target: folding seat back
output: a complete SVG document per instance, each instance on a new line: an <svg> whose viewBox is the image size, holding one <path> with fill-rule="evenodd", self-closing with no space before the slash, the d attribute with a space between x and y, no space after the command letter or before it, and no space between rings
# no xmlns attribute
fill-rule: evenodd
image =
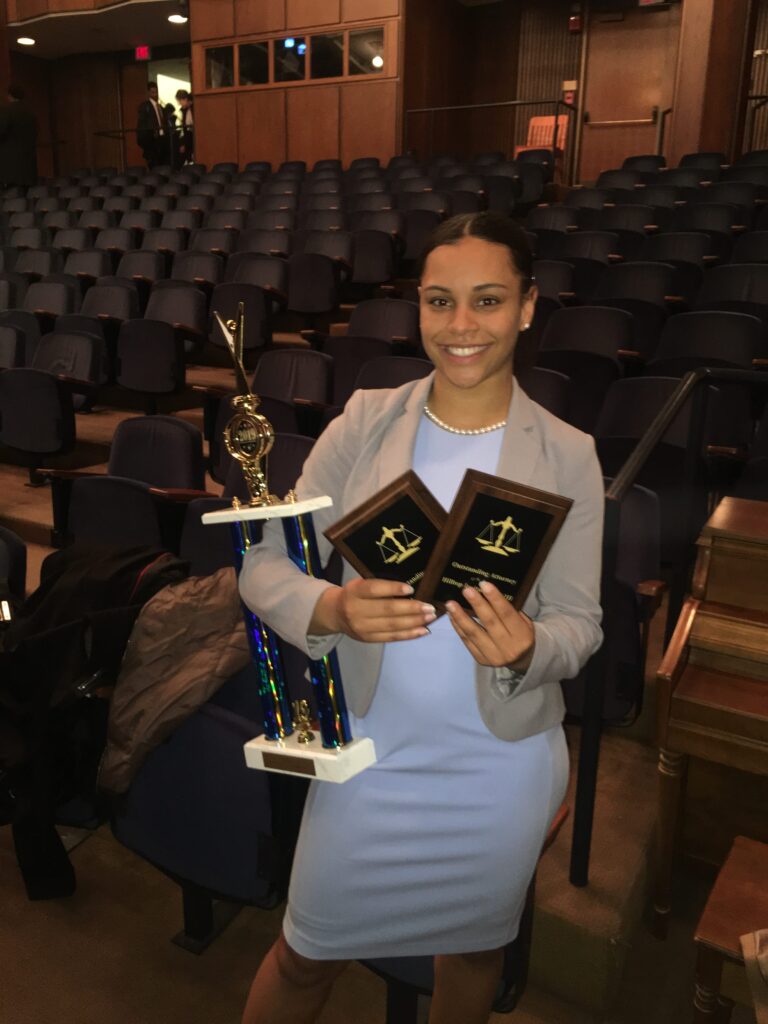
<svg viewBox="0 0 768 1024"><path fill-rule="evenodd" d="M294 211L298 209L299 204L297 192L288 194L282 193L273 194L263 193L257 198L254 209L258 210L271 211Z"/></svg>
<svg viewBox="0 0 768 1024"><path fill-rule="evenodd" d="M245 226L248 231L272 231L276 230L287 231L295 230L296 216L292 210L255 210L248 214Z"/></svg>
<svg viewBox="0 0 768 1024"><path fill-rule="evenodd" d="M430 191L417 193L407 192L400 193L397 197L397 208L407 213L414 211L426 211L437 214L441 219L452 212L451 196L446 191Z"/></svg>
<svg viewBox="0 0 768 1024"><path fill-rule="evenodd" d="M62 267L62 253L54 248L34 249L22 250L15 261L13 274L22 275L30 281L36 280L49 274L57 272Z"/></svg>
<svg viewBox="0 0 768 1024"><path fill-rule="evenodd" d="M288 256L292 250L290 230L282 229L256 229L243 231L240 235L238 241L238 252L250 252L276 256Z"/></svg>
<svg viewBox="0 0 768 1024"><path fill-rule="evenodd" d="M27 211L23 212L13 213L8 216L7 224L8 229L12 231L17 229L30 228L34 228L38 222L38 214L33 211Z"/></svg>
<svg viewBox="0 0 768 1024"><path fill-rule="evenodd" d="M175 253L186 248L186 240L184 236L184 232L176 228L160 228L146 231L141 248L163 253Z"/></svg>
<svg viewBox="0 0 768 1024"><path fill-rule="evenodd" d="M46 456L68 452L75 444L75 424L71 393L53 375L45 371L24 367L4 371L0 376L0 406L2 413L0 420L0 443L38 462L37 456Z"/></svg>
<svg viewBox="0 0 768 1024"><path fill-rule="evenodd" d="M98 383L104 356L103 346L97 338L90 334L60 331L57 330L41 337L32 360L32 368L94 384Z"/></svg>
<svg viewBox="0 0 768 1024"><path fill-rule="evenodd" d="M304 196L300 204L300 209L304 211L319 210L339 210L343 208L344 202L343 197L340 192L333 193L313 194Z"/></svg>
<svg viewBox="0 0 768 1024"><path fill-rule="evenodd" d="M109 228L99 231L93 243L93 247L99 249L114 253L117 256L135 247L133 231L128 228L120 228Z"/></svg>
<svg viewBox="0 0 768 1024"><path fill-rule="evenodd" d="M138 294L135 287L127 281L125 283L97 284L90 288L84 297L81 307L81 313L101 320L108 320L121 321L135 318L139 316L139 303Z"/></svg>
<svg viewBox="0 0 768 1024"><path fill-rule="evenodd" d="M609 231L630 231L645 233L648 228L656 224L656 214L652 208L641 204L624 204L608 208L604 208L599 217L599 229Z"/></svg>
<svg viewBox="0 0 768 1024"><path fill-rule="evenodd" d="M388 191L386 180L383 177L377 176L376 177L356 178L349 181L346 190L347 195L352 196L371 195L369 194L383 193Z"/></svg>
<svg viewBox="0 0 768 1024"><path fill-rule="evenodd" d="M564 205L579 209L587 209L602 210L607 202L611 201L611 191L607 188L575 188L568 192L563 201Z"/></svg>
<svg viewBox="0 0 768 1024"><path fill-rule="evenodd" d="M696 232L664 232L645 239L638 258L642 261L667 262L673 265L682 262L701 266L708 251L706 235Z"/></svg>
<svg viewBox="0 0 768 1024"><path fill-rule="evenodd" d="M752 369L752 360L766 351L763 326L758 318L747 314L717 311L696 311L676 315L667 321L656 352L647 367L649 373L655 376L682 376L687 372L700 366L708 366Z"/></svg>
<svg viewBox="0 0 768 1024"><path fill-rule="evenodd" d="M41 226L53 233L59 230L65 229L69 229L74 227L75 218L71 212L67 210L58 210L45 213L42 219Z"/></svg>
<svg viewBox="0 0 768 1024"><path fill-rule="evenodd" d="M287 401L299 398L326 404L330 402L333 367L333 361L330 356L314 350L289 348L264 352L257 365L253 380L252 387L255 394L269 396Z"/></svg>
<svg viewBox="0 0 768 1024"><path fill-rule="evenodd" d="M525 225L527 229L535 232L541 229L554 230L563 232L571 230L578 226L574 214L573 208L555 204L547 206L535 207L528 212L525 219Z"/></svg>
<svg viewBox="0 0 768 1024"><path fill-rule="evenodd" d="M10 235L10 245L17 249L40 249L44 248L50 244L50 233L45 229L39 227L15 228Z"/></svg>
<svg viewBox="0 0 768 1024"><path fill-rule="evenodd" d="M202 224L203 212L199 210L188 210L176 209L164 213L160 224L160 228L179 230L191 233L198 229Z"/></svg>
<svg viewBox="0 0 768 1024"><path fill-rule="evenodd" d="M176 328L198 338L204 337L207 332L205 294L193 285L178 281L177 286L170 288L153 287L145 312L145 317L171 324Z"/></svg>
<svg viewBox="0 0 768 1024"><path fill-rule="evenodd" d="M732 206L737 214L734 223L751 228L755 214L755 203L758 196L758 187L752 183L740 181L730 181L714 183L701 193L700 201L709 204L722 204Z"/></svg>
<svg viewBox="0 0 768 1024"><path fill-rule="evenodd" d="M162 257L158 252L144 249L136 249L123 252L117 267L117 276L151 283L164 277L164 262Z"/></svg>
<svg viewBox="0 0 768 1024"><path fill-rule="evenodd" d="M751 165L768 166L768 150L763 149L759 150L752 150L739 156L734 163L740 166ZM723 159L723 163L727 163L727 159Z"/></svg>
<svg viewBox="0 0 768 1024"><path fill-rule="evenodd" d="M11 327L20 335L23 352L22 365L29 366L40 338L40 325L34 314L20 309L12 309L8 310L0 310L0 327Z"/></svg>
<svg viewBox="0 0 768 1024"><path fill-rule="evenodd" d="M102 250L92 249L84 249L80 251L69 251L64 264L64 272L88 280L94 280L111 272L111 261L108 253Z"/></svg>
<svg viewBox="0 0 768 1024"><path fill-rule="evenodd" d="M352 335L379 338L392 342L406 341L417 346L420 340L419 309L416 304L402 299L372 299L357 304L350 317L348 334Z"/></svg>
<svg viewBox="0 0 768 1024"><path fill-rule="evenodd" d="M716 309L754 314L768 324L768 264L732 264L715 267L709 272L695 303L696 309Z"/></svg>
<svg viewBox="0 0 768 1024"><path fill-rule="evenodd" d="M395 206L395 199L393 195L387 191L380 190L374 193L350 195L346 203L347 212L351 215L361 214L366 212L387 211L392 210Z"/></svg>
<svg viewBox="0 0 768 1024"><path fill-rule="evenodd" d="M188 195L179 197L176 204L176 211L190 210L204 213L212 208L214 203L214 198L207 196L195 194Z"/></svg>
<svg viewBox="0 0 768 1024"><path fill-rule="evenodd" d="M188 196L201 196L208 197L212 200L224 193L224 185L217 182L205 181L201 181L190 187Z"/></svg>
<svg viewBox="0 0 768 1024"><path fill-rule="evenodd" d="M24 365L24 337L21 331L7 324L0 324L0 369L8 369Z"/></svg>
<svg viewBox="0 0 768 1024"><path fill-rule="evenodd" d="M229 282L216 284L211 297L211 318L209 339L216 347L226 347L226 342L213 315L215 311L225 323L236 318L240 303L244 305L245 323L244 348L249 349L261 348L271 340L271 332L269 326L269 310L267 293L258 285Z"/></svg>
<svg viewBox="0 0 768 1024"><path fill-rule="evenodd" d="M76 312L76 298L73 290L63 283L53 282L33 282L28 288L24 298L23 309L37 315L57 316Z"/></svg>
<svg viewBox="0 0 768 1024"><path fill-rule="evenodd" d="M333 358L333 374L332 405L339 407L344 406L354 390L359 372L363 365L371 359L387 358L392 355L392 343L383 339L352 336L331 336L324 338L322 351Z"/></svg>
<svg viewBox="0 0 768 1024"><path fill-rule="evenodd" d="M598 285L597 294L600 299L637 299L665 308L665 296L671 293L674 272L674 268L667 264L643 261L637 261L614 265L606 268Z"/></svg>
<svg viewBox="0 0 768 1024"><path fill-rule="evenodd" d="M352 214L350 221L352 231L369 230L381 231L390 235L394 238L405 239L405 217L401 211L393 210L384 210L372 211L368 210Z"/></svg>
<svg viewBox="0 0 768 1024"><path fill-rule="evenodd" d="M350 163L349 168L350 172L353 172L368 168L377 168L381 165L378 157L360 157L353 159ZM314 166L317 170L317 165Z"/></svg>
<svg viewBox="0 0 768 1024"><path fill-rule="evenodd" d="M6 214L12 214L18 212L25 212L31 207L29 202L26 197L19 196L17 197L8 197L2 200L2 212Z"/></svg>
<svg viewBox="0 0 768 1024"><path fill-rule="evenodd" d="M282 304L287 303L288 292L289 266L285 260L261 254L249 253L235 253L228 260L226 275L227 279L240 283L257 285Z"/></svg>
<svg viewBox="0 0 768 1024"><path fill-rule="evenodd" d="M736 238L731 255L731 263L737 264L744 263L754 264L759 263L768 263L768 231L749 231Z"/></svg>
<svg viewBox="0 0 768 1024"><path fill-rule="evenodd" d="M336 261L344 267L351 269L353 262L354 252L353 239L351 233L346 231L307 231L304 240L302 251L306 253L315 253L324 255Z"/></svg>
<svg viewBox="0 0 768 1024"><path fill-rule="evenodd" d="M166 544L158 517L157 506L146 484L134 480L108 475L96 475L75 479L71 489L67 521L67 534L77 542L113 546L117 536L121 546L148 546L164 549Z"/></svg>
<svg viewBox="0 0 768 1024"><path fill-rule="evenodd" d="M169 415L151 415L125 419L118 424L112 438L108 468L109 474L143 482L153 487L204 490L205 469L203 456L202 435L199 429L185 420Z"/></svg>
<svg viewBox="0 0 768 1024"><path fill-rule="evenodd" d="M81 213L78 219L78 227L85 228L94 232L98 232L105 230L114 229L116 225L116 218L114 214L108 211L101 209L95 209L93 210L87 210Z"/></svg>
<svg viewBox="0 0 768 1024"><path fill-rule="evenodd" d="M246 212L241 210L233 209L220 209L209 212L205 219L205 227L208 229L227 229L239 232L245 227L246 217Z"/></svg>
<svg viewBox="0 0 768 1024"><path fill-rule="evenodd" d="M343 231L347 229L347 216L342 210L315 210L302 213L300 224L305 230L312 231L328 231L341 230Z"/></svg>
<svg viewBox="0 0 768 1024"><path fill-rule="evenodd" d="M434 182L433 178L426 176L420 176L410 177L397 178L393 183L393 191L398 192L422 192L431 191L434 187Z"/></svg>
<svg viewBox="0 0 768 1024"><path fill-rule="evenodd" d="M719 152L713 152L701 152L689 153L682 156L678 165L681 168L691 167L698 168L710 168L716 170L729 162L726 154Z"/></svg>
<svg viewBox="0 0 768 1024"><path fill-rule="evenodd" d="M368 361L361 367L356 382L356 388L368 389L383 388L396 388L413 381L421 379L429 375L434 369L433 364L427 360L406 356L388 356L381 358L375 358Z"/></svg>
<svg viewBox="0 0 768 1024"><path fill-rule="evenodd" d="M475 167L485 167L494 165L505 161L506 155L501 151L488 151L476 155L472 162Z"/></svg>
<svg viewBox="0 0 768 1024"><path fill-rule="evenodd" d="M128 229L140 235L158 226L159 215L156 211L145 209L133 209L125 212L121 217L120 224L120 229Z"/></svg>
<svg viewBox="0 0 768 1024"><path fill-rule="evenodd" d="M239 231L228 228L206 227L197 229L190 237L189 248L195 251L206 252L213 252L225 256L235 249Z"/></svg>
<svg viewBox="0 0 768 1024"><path fill-rule="evenodd" d="M339 194L342 190L341 180L337 177L325 177L317 179L306 179L303 194L305 196Z"/></svg>
<svg viewBox="0 0 768 1024"><path fill-rule="evenodd" d="M90 247L91 239L91 234L87 229L81 228L63 228L56 230L52 240L52 248L56 249L62 252L68 252L84 250Z"/></svg>
<svg viewBox="0 0 768 1024"><path fill-rule="evenodd" d="M212 210L217 211L243 211L247 214L255 208L256 201L254 191L248 192L229 192L223 196L217 197L213 204ZM249 187L247 182L239 186L244 189Z"/></svg>
<svg viewBox="0 0 768 1024"><path fill-rule="evenodd" d="M627 157L623 162L622 169L649 173L653 173L657 172L666 166L666 159L663 155L649 154Z"/></svg>
<svg viewBox="0 0 768 1024"><path fill-rule="evenodd" d="M560 419L567 420L569 413L569 400L571 389L571 380L563 373L537 365L521 367L515 370L515 377L525 393L535 402Z"/></svg>
<svg viewBox="0 0 768 1024"><path fill-rule="evenodd" d="M556 258L568 261L572 259L583 259L596 260L607 264L610 256L618 252L619 240L617 233L606 230L591 230L569 233L560 240L555 251Z"/></svg>
<svg viewBox="0 0 768 1024"><path fill-rule="evenodd" d="M224 262L221 256L212 252L199 252L187 250L175 254L172 265L171 278L176 280L192 282L198 286L218 284L222 280L224 272Z"/></svg>
<svg viewBox="0 0 768 1024"><path fill-rule="evenodd" d="M125 320L121 325L117 340L115 378L119 386L148 396L180 393L185 385L185 355L183 342L170 324L146 319Z"/></svg>

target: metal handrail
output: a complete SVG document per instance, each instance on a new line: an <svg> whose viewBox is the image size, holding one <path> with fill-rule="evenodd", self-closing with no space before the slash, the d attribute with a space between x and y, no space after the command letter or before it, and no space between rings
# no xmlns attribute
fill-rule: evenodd
<svg viewBox="0 0 768 1024"><path fill-rule="evenodd" d="M573 111L577 115L577 107L559 98L550 100L515 100L456 105L437 106L407 109L404 113L403 140L403 148L406 153L409 149L408 140L408 117L412 114L430 114L429 127L430 150L434 136L434 114L442 112L507 107L513 108L527 106L542 106L551 105L554 109L555 120L551 147L542 147L542 149L552 148L553 164L557 160L558 148L557 144L559 123L562 110ZM569 138L570 154L568 170L568 182L573 184L575 147Z"/></svg>
<svg viewBox="0 0 768 1024"><path fill-rule="evenodd" d="M702 452L709 388L704 385L715 382L738 383L768 391L768 374L758 371L703 367L687 374L659 412L605 493L605 517L601 587L601 602L604 608L611 599L616 577L621 502L675 418L689 401L693 402L688 430L683 475L684 492L688 497L685 519L684 540L673 566L665 628L665 645L668 643L683 604L693 565L693 545L702 524L696 511L704 507L704 489ZM607 645L605 642L591 659L587 667L584 708L582 715L578 773L574 809L574 822L570 866L570 882L575 886L587 886L599 757L607 665Z"/></svg>

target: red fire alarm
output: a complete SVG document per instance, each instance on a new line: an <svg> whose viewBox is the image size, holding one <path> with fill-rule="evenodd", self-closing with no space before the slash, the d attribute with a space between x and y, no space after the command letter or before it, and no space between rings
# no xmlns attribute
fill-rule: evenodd
<svg viewBox="0 0 768 1024"><path fill-rule="evenodd" d="M135 46L135 61L147 61L151 60L151 46L146 45Z"/></svg>

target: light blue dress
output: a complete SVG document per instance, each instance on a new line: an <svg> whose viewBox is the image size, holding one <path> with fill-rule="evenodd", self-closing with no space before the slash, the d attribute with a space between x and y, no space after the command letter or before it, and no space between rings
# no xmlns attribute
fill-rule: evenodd
<svg viewBox="0 0 768 1024"><path fill-rule="evenodd" d="M561 726L513 743L496 738L481 720L475 696L474 661L445 616L433 623L429 637L386 645L377 691L367 715L351 721L354 736L369 735L375 742L378 763L342 785L312 782L305 810L291 880L284 930L289 945L305 957L322 960L465 953L498 948L515 938L527 890L547 829L565 794L569 761ZM494 473L499 459L503 430L481 435L454 435L423 418L417 434L412 467L444 507L449 509L467 467Z"/></svg>

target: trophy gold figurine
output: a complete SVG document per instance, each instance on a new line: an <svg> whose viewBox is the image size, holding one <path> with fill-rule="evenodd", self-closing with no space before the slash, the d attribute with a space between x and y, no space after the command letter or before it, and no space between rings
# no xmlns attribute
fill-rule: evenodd
<svg viewBox="0 0 768 1024"><path fill-rule="evenodd" d="M342 783L376 761L372 739L352 738L336 652L308 662L323 746L315 746L307 701L296 701L293 705L296 718L294 722L276 634L243 604L247 632L253 661L257 669L265 732L244 745L247 766ZM243 363L244 308L241 302L236 319L224 322L218 313L213 313L233 359L238 393L232 400L233 414L223 433L227 451L240 463L250 498L245 506L235 498L232 507L202 515L204 525L231 524L236 572L240 573L245 555L255 541L254 523L279 517L282 522L289 557L304 572L317 577L322 571L312 517L313 511L331 506L332 500L327 495L298 501L293 493L284 501L268 492L264 462L274 442L274 432L268 420L258 412L259 398L250 391Z"/></svg>

